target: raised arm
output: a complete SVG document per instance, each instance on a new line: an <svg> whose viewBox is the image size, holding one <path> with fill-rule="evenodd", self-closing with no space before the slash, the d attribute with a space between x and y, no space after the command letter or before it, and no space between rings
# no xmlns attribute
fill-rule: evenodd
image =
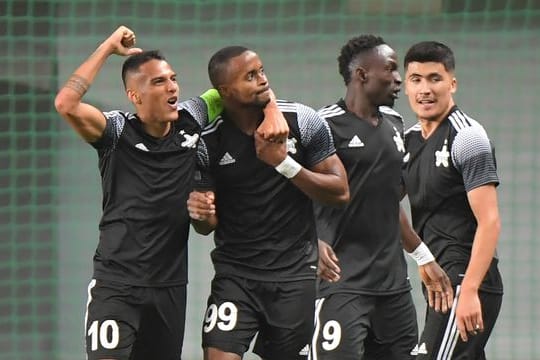
<svg viewBox="0 0 540 360"><path fill-rule="evenodd" d="M88 90L94 79L110 55L114 54L126 56L141 52L143 50L131 47L135 44L135 33L125 26L120 26L117 30L112 33L94 52L90 57L79 66L59 91L55 99L55 106L57 111L74 129L82 138L88 142L94 142L100 138L106 126L106 119L100 110L91 105L82 102L82 98Z"/></svg>

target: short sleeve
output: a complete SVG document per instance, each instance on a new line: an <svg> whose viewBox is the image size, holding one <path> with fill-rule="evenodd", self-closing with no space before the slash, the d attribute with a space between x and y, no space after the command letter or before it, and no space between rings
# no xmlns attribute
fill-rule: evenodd
<svg viewBox="0 0 540 360"><path fill-rule="evenodd" d="M326 120L325 120L313 109L302 104L298 104L298 122L302 144L306 151L306 167L311 167L324 160L336 152L330 128Z"/></svg>
<svg viewBox="0 0 540 360"><path fill-rule="evenodd" d="M190 114L199 125L202 128L206 127L210 123L209 118L208 110L206 102L203 98L199 97L194 97L179 103L177 108L179 112L185 111Z"/></svg>
<svg viewBox="0 0 540 360"><path fill-rule="evenodd" d="M498 186L499 180L497 173L495 155L489 139L484 129L480 125L476 125L460 130L454 139L451 152L453 164L462 175L466 191L468 192L480 186L493 183Z"/></svg>
<svg viewBox="0 0 540 360"><path fill-rule="evenodd" d="M106 125L102 135L99 139L94 142L90 143L93 147L100 151L105 151L114 147L117 143L120 136L124 128L126 119L131 115L128 113L117 110L113 110L115 111L103 112L106 120Z"/></svg>
<svg viewBox="0 0 540 360"><path fill-rule="evenodd" d="M198 142L197 153L197 158L195 176L195 189L204 190L210 190L215 188L213 179L210 173L210 160L208 151L207 146L203 138Z"/></svg>

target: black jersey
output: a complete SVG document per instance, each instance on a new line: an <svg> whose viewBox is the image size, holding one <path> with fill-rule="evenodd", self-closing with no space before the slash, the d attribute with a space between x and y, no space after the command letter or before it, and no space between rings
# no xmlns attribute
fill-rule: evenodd
<svg viewBox="0 0 540 360"><path fill-rule="evenodd" d="M212 252L212 258L217 275L230 274L261 281L285 281L315 278L318 255L312 201L296 186L272 167L258 159L255 151L254 138L240 131L224 114L222 118L218 118L215 123L204 131L199 147L198 158L202 177L199 186L214 188L216 193L216 209L219 221L214 237L216 247ZM288 123L290 131L287 141L288 155L308 169L335 153L330 131L326 122L318 116L314 110L302 104L278 101L278 105Z"/></svg>
<svg viewBox="0 0 540 360"><path fill-rule="evenodd" d="M337 208L315 204L318 235L320 239L331 244L340 262L342 271L340 282L330 283L323 281L320 285L320 295L325 296L332 293L343 292L374 295L399 293L410 290L405 260L400 239L399 217L401 186L401 167L405 150L402 136L403 132L403 124L401 116L393 110L386 107L380 109L378 126L374 126L347 110L344 101L340 99L338 103L322 108L318 113L327 120L331 129L338 155L347 170L350 193L350 203L342 208Z"/></svg>
<svg viewBox="0 0 540 360"><path fill-rule="evenodd" d="M462 277L469 261L477 223L468 201L467 192L486 184L498 185L499 181L496 170L496 162L493 147L483 127L456 107L455 107L427 140L422 137L420 124L413 125L405 134L405 142L408 153L405 157L403 176L410 202L413 225L416 231L428 246L441 266L446 270L452 266L459 266ZM502 287L495 258L482 285L483 290L500 291Z"/></svg>
<svg viewBox="0 0 540 360"><path fill-rule="evenodd" d="M94 275L96 279L112 280L136 286L168 286L185 284L187 280L187 242L190 223L186 203L189 193L193 187L197 144L203 127L207 122L207 107L202 99L194 98L179 105L179 120L172 123L170 133L162 138L155 138L145 132L137 115L119 111L105 112L106 127L101 138L92 144L98 151L103 195L103 214L99 225L100 233L99 243L94 258Z"/></svg>

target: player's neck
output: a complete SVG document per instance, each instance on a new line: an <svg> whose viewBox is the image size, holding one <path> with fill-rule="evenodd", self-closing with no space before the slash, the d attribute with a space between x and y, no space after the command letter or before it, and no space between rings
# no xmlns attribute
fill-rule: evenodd
<svg viewBox="0 0 540 360"><path fill-rule="evenodd" d="M141 123L143 128L146 133L156 138L161 138L166 136L169 132L171 128L171 123L169 122L146 122L141 120Z"/></svg>
<svg viewBox="0 0 540 360"><path fill-rule="evenodd" d="M356 94L353 92L347 92L345 98L345 102L348 111L354 113L358 117L374 126L378 124L379 120L378 111L378 107L370 103L365 97L360 94Z"/></svg>
<svg viewBox="0 0 540 360"><path fill-rule="evenodd" d="M423 138L426 139L430 137L435 131L437 129L441 122L427 119L419 119L419 120L421 127L421 133Z"/></svg>
<svg viewBox="0 0 540 360"><path fill-rule="evenodd" d="M261 108L253 107L233 108L235 107L225 107L226 118L229 120L241 131L247 135L252 136L257 128L263 120L264 114Z"/></svg>
<svg viewBox="0 0 540 360"><path fill-rule="evenodd" d="M444 120L448 117L450 112L455 105L453 101L451 101L448 106L448 109L443 113L437 117L433 118L423 118L419 117L418 120L421 126L421 132L424 139L426 139L430 137Z"/></svg>

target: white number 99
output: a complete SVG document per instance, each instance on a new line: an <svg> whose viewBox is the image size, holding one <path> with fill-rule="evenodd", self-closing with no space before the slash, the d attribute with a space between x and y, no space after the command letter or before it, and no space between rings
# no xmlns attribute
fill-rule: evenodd
<svg viewBox="0 0 540 360"><path fill-rule="evenodd" d="M217 325L220 330L224 331L228 331L233 330L235 326L237 321L237 317L238 311L236 306L231 302L225 302L218 307L214 304L211 304L208 308L205 315L205 320L203 330L206 333L210 332Z"/></svg>

